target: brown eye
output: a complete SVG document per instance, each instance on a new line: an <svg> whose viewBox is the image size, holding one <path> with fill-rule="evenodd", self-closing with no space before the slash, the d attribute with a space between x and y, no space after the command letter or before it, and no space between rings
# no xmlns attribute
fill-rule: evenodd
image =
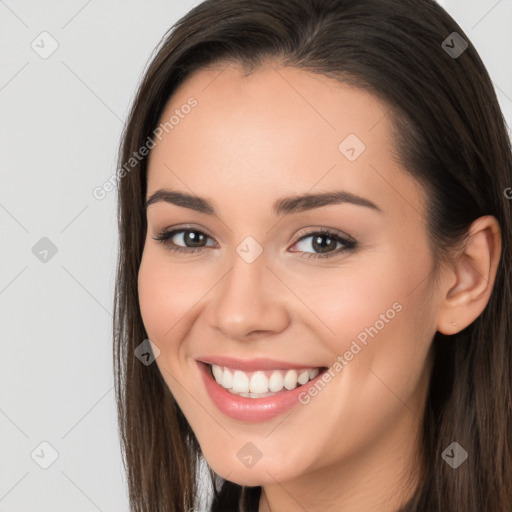
<svg viewBox="0 0 512 512"><path fill-rule="evenodd" d="M338 242L331 237L323 235L313 237L312 242L312 246L315 251L322 253L328 252L332 249L335 249Z"/></svg>
<svg viewBox="0 0 512 512"><path fill-rule="evenodd" d="M316 258L328 257L337 255L343 252L352 251L356 249L358 243L354 240L351 240L344 238L333 232L326 230L322 230L310 233L301 237L293 246L302 244L303 249L296 251L302 253L301 255L309 259ZM307 252L308 248L312 248L313 252ZM310 239L312 239L306 243L303 241Z"/></svg>
<svg viewBox="0 0 512 512"><path fill-rule="evenodd" d="M189 247L202 247L206 240L206 236L202 233L198 231L186 231L182 231L178 233L185 233L182 237L183 242Z"/></svg>
<svg viewBox="0 0 512 512"><path fill-rule="evenodd" d="M157 241L161 243L171 250L178 252L193 252L207 246L206 243L209 238L206 234L199 230L187 229L175 229L173 230L168 230L164 231L154 238Z"/></svg>

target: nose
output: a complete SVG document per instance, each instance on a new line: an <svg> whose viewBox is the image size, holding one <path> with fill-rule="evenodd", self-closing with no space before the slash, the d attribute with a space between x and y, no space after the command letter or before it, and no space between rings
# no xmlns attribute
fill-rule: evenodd
<svg viewBox="0 0 512 512"><path fill-rule="evenodd" d="M290 316L287 310L285 288L281 282L267 266L267 261L263 254L250 264L236 254L231 268L216 288L213 302L212 327L222 332L223 335L231 339L244 340L275 334L285 330L289 323Z"/></svg>

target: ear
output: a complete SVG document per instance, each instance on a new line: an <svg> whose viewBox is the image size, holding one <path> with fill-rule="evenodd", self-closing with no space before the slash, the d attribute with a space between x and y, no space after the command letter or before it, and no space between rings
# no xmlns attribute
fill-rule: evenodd
<svg viewBox="0 0 512 512"><path fill-rule="evenodd" d="M447 287L443 292L438 317L437 330L444 334L452 335L462 330L473 322L482 312L486 307L492 291L501 253L501 233L498 221L494 216L487 215L479 218L472 223L468 232L469 237L463 249L456 258L452 265L449 277L443 280Z"/></svg>

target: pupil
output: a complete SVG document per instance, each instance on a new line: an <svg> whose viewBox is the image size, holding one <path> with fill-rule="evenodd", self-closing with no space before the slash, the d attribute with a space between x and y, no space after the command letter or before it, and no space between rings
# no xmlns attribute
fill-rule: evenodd
<svg viewBox="0 0 512 512"><path fill-rule="evenodd" d="M316 251L319 252L323 253L328 252L332 245L333 250L335 248L336 242L331 238L325 235L322 236L318 236L313 239L313 246ZM330 243L321 243L321 240L325 240L326 239L330 241Z"/></svg>

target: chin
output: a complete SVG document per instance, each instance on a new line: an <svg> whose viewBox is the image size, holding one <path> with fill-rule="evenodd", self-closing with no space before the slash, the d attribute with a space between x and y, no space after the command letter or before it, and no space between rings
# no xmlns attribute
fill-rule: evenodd
<svg viewBox="0 0 512 512"><path fill-rule="evenodd" d="M240 461L238 455L242 451L240 450L227 457L208 457L208 453L203 454L209 466L221 477L236 484L243 486L257 486L272 485L277 482L284 482L299 477L307 468L299 468L297 464L291 459L279 457L275 460L261 458L255 462L248 460L244 465L244 451L240 455Z"/></svg>

